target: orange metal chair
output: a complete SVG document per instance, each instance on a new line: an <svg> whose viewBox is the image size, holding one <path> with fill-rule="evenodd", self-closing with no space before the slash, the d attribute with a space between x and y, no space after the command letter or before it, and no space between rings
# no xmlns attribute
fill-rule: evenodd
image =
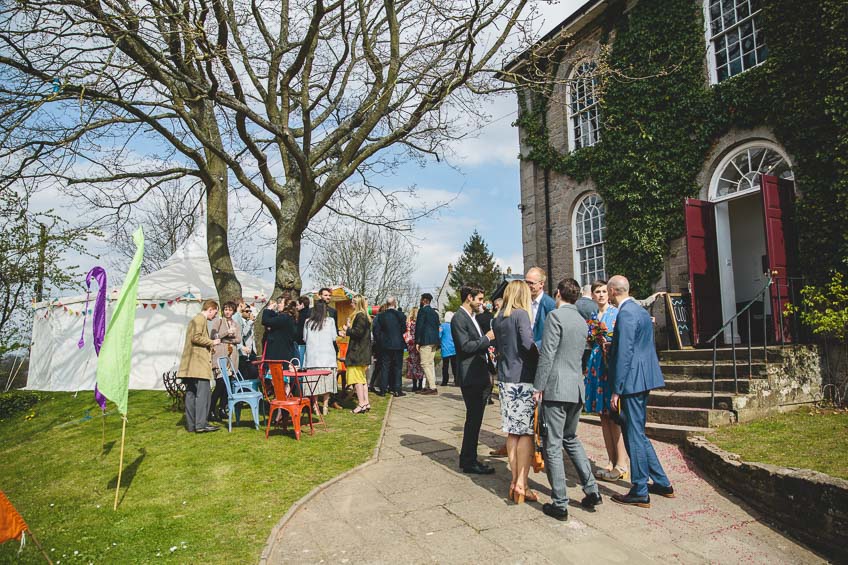
<svg viewBox="0 0 848 565"><path fill-rule="evenodd" d="M283 367L281 363L268 363L275 393L275 398L269 400L270 407L268 419L266 426L266 440L268 437L275 410L283 410L290 415L294 428L295 438L299 441L301 433L301 417L305 408L309 417L310 435L314 434L312 415L310 408L311 404L309 398L303 396L303 388L296 378L291 383L290 390L295 392L286 393L286 386ZM289 363L293 370L297 368Z"/></svg>

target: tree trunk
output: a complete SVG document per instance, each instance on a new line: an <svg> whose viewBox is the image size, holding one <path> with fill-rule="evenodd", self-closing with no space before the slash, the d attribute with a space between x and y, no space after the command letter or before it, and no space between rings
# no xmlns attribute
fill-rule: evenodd
<svg viewBox="0 0 848 565"><path fill-rule="evenodd" d="M297 229L292 223L282 220L277 223L277 236L275 260L276 265L275 276L275 281L272 298L277 298L285 292L295 296L299 295L302 287L302 281L299 271L302 230Z"/></svg>
<svg viewBox="0 0 848 565"><path fill-rule="evenodd" d="M213 185L207 188L207 251L213 278L221 303L228 301L238 302L242 295L242 287L235 274L228 246L228 204L227 173L225 165L217 159L209 159L209 166L213 181Z"/></svg>

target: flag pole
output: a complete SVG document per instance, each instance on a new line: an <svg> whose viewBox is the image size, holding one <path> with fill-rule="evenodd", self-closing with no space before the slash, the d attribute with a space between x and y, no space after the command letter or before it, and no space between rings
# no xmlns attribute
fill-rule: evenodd
<svg viewBox="0 0 848 565"><path fill-rule="evenodd" d="M41 552L44 557L49 565L53 565L53 564L47 553L45 551L33 532L27 528L27 531L30 535L36 545Z"/></svg>
<svg viewBox="0 0 848 565"><path fill-rule="evenodd" d="M126 422L127 420L125 414L121 417L123 422L122 426L121 445L120 450L119 467L113 511L117 509L118 500L118 496L120 488L123 462L124 448L125 436Z"/></svg>
<svg viewBox="0 0 848 565"><path fill-rule="evenodd" d="M104 454L105 450L105 419L106 413L107 412L103 411L101 412L102 430L101 455L101 456Z"/></svg>

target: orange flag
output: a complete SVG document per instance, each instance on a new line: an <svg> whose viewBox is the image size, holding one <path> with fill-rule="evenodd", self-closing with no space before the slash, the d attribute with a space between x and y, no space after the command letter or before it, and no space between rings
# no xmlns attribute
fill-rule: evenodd
<svg viewBox="0 0 848 565"><path fill-rule="evenodd" d="M20 540L23 533L29 530L24 520L2 491L0 491L0 544L13 539Z"/></svg>

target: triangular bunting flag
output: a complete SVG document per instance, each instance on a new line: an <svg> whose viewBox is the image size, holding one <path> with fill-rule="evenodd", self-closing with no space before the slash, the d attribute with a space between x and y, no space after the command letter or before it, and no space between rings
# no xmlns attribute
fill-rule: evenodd
<svg viewBox="0 0 848 565"><path fill-rule="evenodd" d="M148 305L147 303L143 303L142 305L144 309L145 308L146 309Z"/></svg>
<svg viewBox="0 0 848 565"><path fill-rule="evenodd" d="M158 304L153 303L155 304L151 304L152 309L156 309L157 305Z"/></svg>

